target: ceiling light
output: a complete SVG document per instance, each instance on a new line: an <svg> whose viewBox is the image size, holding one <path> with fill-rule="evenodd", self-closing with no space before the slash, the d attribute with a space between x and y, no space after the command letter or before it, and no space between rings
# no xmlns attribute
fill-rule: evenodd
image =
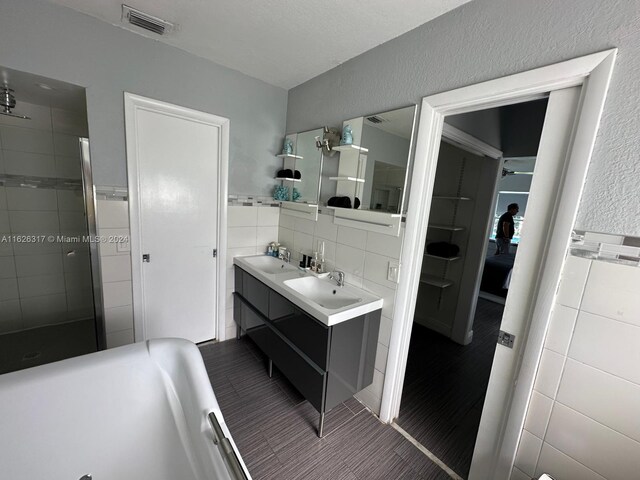
<svg viewBox="0 0 640 480"><path fill-rule="evenodd" d="M47 90L54 90L54 88L49 85L48 85L44 83L35 83L35 85L42 89Z"/></svg>

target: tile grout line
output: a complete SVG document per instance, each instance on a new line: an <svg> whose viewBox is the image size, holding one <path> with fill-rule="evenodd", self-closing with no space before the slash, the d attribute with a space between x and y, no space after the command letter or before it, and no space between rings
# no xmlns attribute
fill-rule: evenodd
<svg viewBox="0 0 640 480"><path fill-rule="evenodd" d="M447 473L452 479L457 480L464 480L443 462L430 451L415 439L401 427L394 422L389 425L396 430L405 438L411 443L422 453L434 463Z"/></svg>

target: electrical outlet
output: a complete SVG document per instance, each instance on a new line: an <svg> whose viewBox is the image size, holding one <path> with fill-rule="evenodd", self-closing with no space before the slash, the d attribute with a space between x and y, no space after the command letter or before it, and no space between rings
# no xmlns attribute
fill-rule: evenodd
<svg viewBox="0 0 640 480"><path fill-rule="evenodd" d="M387 280L393 282L397 283L399 278L399 263L397 262L388 262L388 267Z"/></svg>

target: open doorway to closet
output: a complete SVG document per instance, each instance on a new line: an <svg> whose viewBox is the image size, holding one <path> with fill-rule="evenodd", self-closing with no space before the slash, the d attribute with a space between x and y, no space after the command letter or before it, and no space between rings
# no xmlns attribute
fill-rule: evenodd
<svg viewBox="0 0 640 480"><path fill-rule="evenodd" d="M525 218L528 193L530 188L548 100L544 99L447 117L440 147L426 239L401 403L397 424L458 475L466 479L469 472L512 271ZM496 233L502 226L498 221L512 202L521 206L515 217L511 245L496 255Z"/></svg>

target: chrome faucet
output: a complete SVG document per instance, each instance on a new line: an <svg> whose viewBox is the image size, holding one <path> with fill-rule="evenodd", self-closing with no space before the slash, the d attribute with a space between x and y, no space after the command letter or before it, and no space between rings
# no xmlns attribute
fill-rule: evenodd
<svg viewBox="0 0 640 480"><path fill-rule="evenodd" d="M290 263L291 259L291 252L290 250L286 250L286 251L280 253L279 256L280 259L287 263Z"/></svg>
<svg viewBox="0 0 640 480"><path fill-rule="evenodd" d="M344 286L345 279L345 275L343 271L335 270L329 274L329 278L334 280L336 281L338 286L340 287Z"/></svg>

